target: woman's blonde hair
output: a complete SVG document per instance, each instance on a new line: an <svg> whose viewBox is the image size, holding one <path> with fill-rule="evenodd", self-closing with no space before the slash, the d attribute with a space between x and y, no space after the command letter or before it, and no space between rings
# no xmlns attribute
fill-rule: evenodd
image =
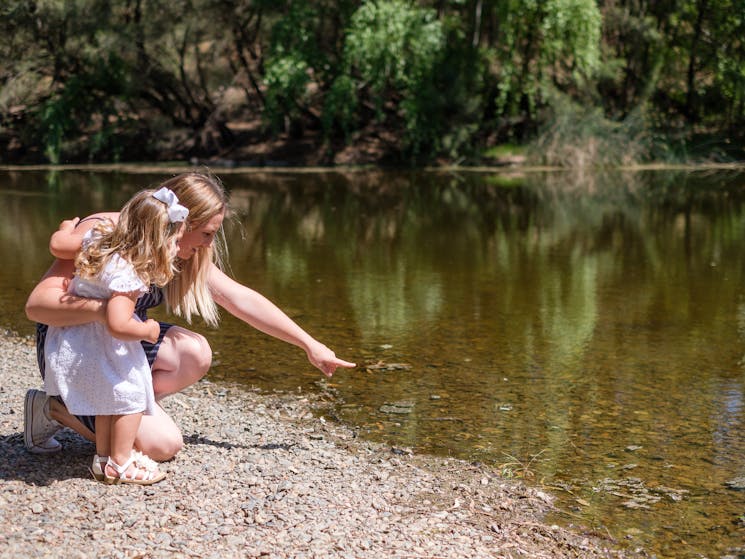
<svg viewBox="0 0 745 559"><path fill-rule="evenodd" d="M152 284L165 287L172 279L176 271L171 240L180 230L182 223L171 223L164 203L153 197L154 190L143 190L134 195L121 210L116 225L110 220L105 220L93 227L95 233L90 242L86 243L76 258L75 263L78 275L83 278L97 277L115 253L131 263L137 276L147 285Z"/></svg>
<svg viewBox="0 0 745 559"><path fill-rule="evenodd" d="M218 310L210 292L207 281L211 262L221 268L223 255L227 251L222 227L221 226L212 245L208 247L199 247L191 259L179 260L179 271L164 289L167 308L175 314L183 317L190 322L193 315L198 314L211 326L217 326L219 319ZM158 186L170 188L179 199L179 203L188 208L189 212L186 224L188 230L200 227L219 214L228 213L228 200L226 192L218 179L210 174L195 172L189 172L172 177Z"/></svg>

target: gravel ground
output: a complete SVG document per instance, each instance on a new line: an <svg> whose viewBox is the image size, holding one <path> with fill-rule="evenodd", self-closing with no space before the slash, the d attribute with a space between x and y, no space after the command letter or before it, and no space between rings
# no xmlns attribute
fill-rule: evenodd
<svg viewBox="0 0 745 559"><path fill-rule="evenodd" d="M211 558L242 557L303 558L394 558L583 557L628 557L609 541L545 523L540 519L551 507L551 495L504 478L484 467L457 460L423 456L356 439L351 431L319 416L320 402L307 395L282 395L251 392L241 387L205 381L163 402L183 430L186 446L176 459L164 465L170 475L153 487L111 486L93 481L87 470L94 452L93 445L67 429L58 436L65 448L59 455L39 456L28 453L23 446L23 397L27 388L40 386L31 341L4 337L0 341L2 356L0 382L0 557L135 558L186 557Z"/></svg>

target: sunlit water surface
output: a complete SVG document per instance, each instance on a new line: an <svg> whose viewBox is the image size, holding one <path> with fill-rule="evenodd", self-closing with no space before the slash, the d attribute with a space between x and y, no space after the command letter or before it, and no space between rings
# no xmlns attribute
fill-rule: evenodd
<svg viewBox="0 0 745 559"><path fill-rule="evenodd" d="M330 390L338 397L337 416L366 437L422 452L461 457L498 467L504 475L522 478L555 492L561 512L548 521L576 524L661 557L745 555L745 491L729 487L745 475L744 392L745 318L745 174L738 172L649 172L580 177L565 173L508 176L488 173L391 173L369 172L222 174L234 212L226 230L232 275L273 299L307 330L360 367L337 375L325 386L299 350L268 337L226 316L219 332L194 325L208 336L216 353L211 378L236 380L267 390ZM33 332L22 311L25 297L50 263L48 236L63 218L117 208L137 189L155 184L165 173L0 172L0 324L25 335Z"/></svg>

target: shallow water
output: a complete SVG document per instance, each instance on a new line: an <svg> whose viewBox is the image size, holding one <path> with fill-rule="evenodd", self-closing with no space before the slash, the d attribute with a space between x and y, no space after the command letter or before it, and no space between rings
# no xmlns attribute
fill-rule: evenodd
<svg viewBox="0 0 745 559"><path fill-rule="evenodd" d="M232 274L278 303L307 330L360 367L321 383L338 396L338 415L365 436L425 452L452 455L495 465L506 474L549 487L560 497L561 514L553 520L586 526L634 549L640 546L660 557L737 556L745 553L745 492L731 489L725 484L745 475L744 392L745 321L743 237L745 230L745 175L737 172L653 172L580 176L564 173L532 173L511 176L485 173L390 173L369 171L342 173L260 173L223 175L235 212L227 228ZM33 329L23 316L23 300L51 260L45 248L49 234L64 217L119 207L136 189L154 184L162 175L68 171L63 173L0 172L0 258L0 324L27 335ZM219 332L195 325L208 336L216 353L212 377L236 379L267 390L317 390L321 377L298 351L226 317Z"/></svg>

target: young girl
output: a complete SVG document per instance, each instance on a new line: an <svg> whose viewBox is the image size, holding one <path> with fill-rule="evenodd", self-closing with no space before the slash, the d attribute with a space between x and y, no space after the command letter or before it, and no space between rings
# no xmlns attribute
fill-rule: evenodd
<svg viewBox="0 0 745 559"><path fill-rule="evenodd" d="M50 251L58 258L72 258L82 243L82 248L75 259L76 272L67 291L73 295L108 300L105 323L95 322L74 326L50 327L45 340L46 392L50 395L59 395L68 409L74 414L95 415L95 433L96 453L91 470L97 480L112 483L153 484L166 477L154 461L132 449L143 413L153 414L155 406L150 366L139 340L157 341L160 333L160 323L151 319L142 322L134 313L137 298L148 292L151 284L163 286L174 277L174 263L188 210L178 203L176 195L166 187L157 191L147 190L139 192L123 208L116 224L109 220L103 220L81 238L75 231L75 222L64 222L50 240Z"/></svg>

